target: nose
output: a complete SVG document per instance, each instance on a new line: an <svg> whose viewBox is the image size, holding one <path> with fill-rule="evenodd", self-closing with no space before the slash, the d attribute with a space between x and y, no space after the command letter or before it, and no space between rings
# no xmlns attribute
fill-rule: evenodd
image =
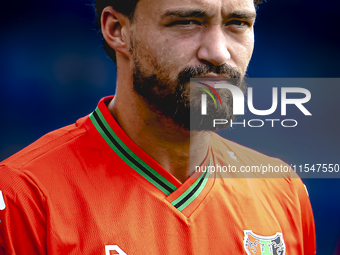
<svg viewBox="0 0 340 255"><path fill-rule="evenodd" d="M227 40L226 34L221 27L216 25L208 30L206 30L204 34L201 42L201 46L198 51L198 56L197 56L200 61L205 63L209 62L215 66L219 66L226 63L227 61L231 59L231 55L228 49Z"/></svg>

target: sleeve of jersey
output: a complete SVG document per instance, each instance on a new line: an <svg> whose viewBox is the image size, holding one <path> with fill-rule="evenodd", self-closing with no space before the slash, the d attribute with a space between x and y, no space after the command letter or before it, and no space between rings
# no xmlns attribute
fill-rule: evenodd
<svg viewBox="0 0 340 255"><path fill-rule="evenodd" d="M28 255L37 254L41 255L46 254L46 223L45 198L37 185L33 180L29 173L21 172L9 168L5 166L0 166L0 255Z"/></svg>
<svg viewBox="0 0 340 255"><path fill-rule="evenodd" d="M306 187L303 184L300 178L294 178L294 179L297 183L299 199L300 199L301 213L303 230L304 250L304 255L315 255L316 253L316 243L315 226L313 214L308 194Z"/></svg>

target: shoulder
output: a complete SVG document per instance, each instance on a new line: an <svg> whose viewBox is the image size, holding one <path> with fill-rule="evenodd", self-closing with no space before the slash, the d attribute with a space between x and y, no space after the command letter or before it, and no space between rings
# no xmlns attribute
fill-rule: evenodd
<svg viewBox="0 0 340 255"><path fill-rule="evenodd" d="M212 133L211 138L211 145L214 156L216 162L222 163L227 163L235 167L238 174L236 174L237 177L246 178L273 178L284 179L289 182L293 179L300 179L298 175L294 172L290 165L278 158L269 156L255 150L226 139L215 133Z"/></svg>
<svg viewBox="0 0 340 255"><path fill-rule="evenodd" d="M53 164L53 161L55 158L63 156L62 153L67 153L68 149L71 143L85 141L84 137L87 132L83 124L85 118L79 119L76 123L61 128L48 133L43 136L34 142L15 154L1 162L0 161L0 166L6 166L13 169L19 170L25 167L26 165L38 162L41 164Z"/></svg>
<svg viewBox="0 0 340 255"><path fill-rule="evenodd" d="M235 167L236 172L230 172L226 175L222 174L220 176L224 182L229 182L230 178L236 178L244 179L247 184L255 188L259 192L266 194L271 194L279 200L288 197L301 206L301 210L307 210L311 211L308 194L304 184L300 178L287 163L278 158L268 156L255 150L246 147L224 138L215 133L211 136L212 142L212 150L215 158L215 161L221 164L229 164Z"/></svg>
<svg viewBox="0 0 340 255"><path fill-rule="evenodd" d="M217 153L225 155L225 154L229 149L229 151L233 151L234 153L239 155L244 161L258 160L273 161L278 161L283 162L279 159L274 157L271 157L255 150L227 139L215 133L212 133L211 138L212 143L211 143L214 149L215 153L217 152Z"/></svg>
<svg viewBox="0 0 340 255"><path fill-rule="evenodd" d="M88 116L78 120L75 124L69 125L51 132L47 134L12 156L0 162L0 180L0 190L5 186L12 187L16 187L13 192L18 194L21 187L25 186L39 193L44 193L44 187L48 187L57 181L59 177L71 170L76 169L77 159L81 153L83 158L92 153L89 148L94 145L92 139L89 135L84 123ZM19 192L22 194L25 192Z"/></svg>

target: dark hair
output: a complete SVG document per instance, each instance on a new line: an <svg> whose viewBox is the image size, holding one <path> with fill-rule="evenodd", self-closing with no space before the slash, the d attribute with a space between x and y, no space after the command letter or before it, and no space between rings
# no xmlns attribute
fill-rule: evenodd
<svg viewBox="0 0 340 255"><path fill-rule="evenodd" d="M135 9L137 4L139 0L95 0L95 8L97 19L96 18L96 23L99 28L101 33L101 16L103 9L107 6L111 6L117 11L123 14L129 18L131 20L133 20ZM116 54L115 50L111 48L105 40L103 37L103 47L106 52L111 59L115 62L116 62ZM254 2L255 6L256 6L262 2L264 0L254 0Z"/></svg>

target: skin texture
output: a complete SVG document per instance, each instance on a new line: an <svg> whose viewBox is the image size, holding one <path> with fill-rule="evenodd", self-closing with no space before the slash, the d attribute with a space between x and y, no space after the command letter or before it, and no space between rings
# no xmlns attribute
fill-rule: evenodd
<svg viewBox="0 0 340 255"><path fill-rule="evenodd" d="M189 167L199 165L204 159L207 152L210 136L208 132L197 132L193 133L175 124L171 118L167 117L156 111L134 90L133 77L133 71L137 63L144 74L149 76L154 74L168 81L168 87L155 87L154 92L159 94L166 93L174 93L177 85L176 80L180 71L190 66L208 65L217 67L225 64L237 70L244 76L253 51L254 39L253 26L255 19L255 9L253 0L140 0L136 7L135 16L132 22L126 17L111 7L106 7L102 14L102 32L105 39L112 48L116 50L117 56L117 71L118 79L115 99L109 105L110 112L130 138L140 147L180 181L184 182L194 170ZM204 14L186 17L180 17L193 10ZM222 76L212 72L201 77L217 78Z"/></svg>

